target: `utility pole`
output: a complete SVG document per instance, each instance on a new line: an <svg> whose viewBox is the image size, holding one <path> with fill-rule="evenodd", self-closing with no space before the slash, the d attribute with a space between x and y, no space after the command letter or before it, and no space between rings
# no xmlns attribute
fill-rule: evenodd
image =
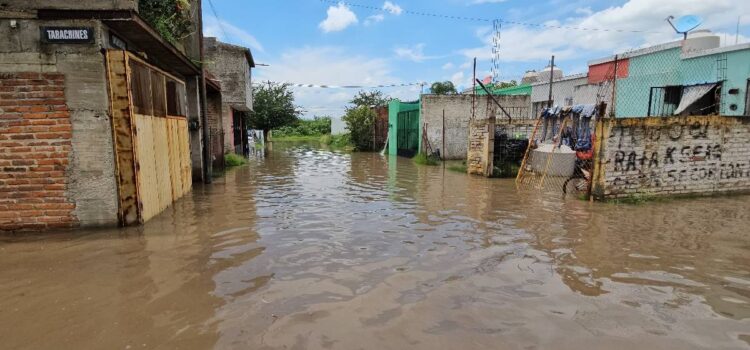
<svg viewBox="0 0 750 350"><path fill-rule="evenodd" d="M442 140L441 157L443 161L443 169L445 169L445 156L446 152L445 145L445 109L443 109L442 112Z"/></svg>
<svg viewBox="0 0 750 350"><path fill-rule="evenodd" d="M475 119L475 112L476 106L475 108L476 95L477 91L476 90L476 63L477 61L476 56L473 60L473 74L472 101L471 120Z"/></svg>
<svg viewBox="0 0 750 350"><path fill-rule="evenodd" d="M610 117L613 118L615 117L616 101L616 83L617 79L618 61L618 55L615 55L614 60L614 71L613 75L612 94L612 105L610 109Z"/></svg>
<svg viewBox="0 0 750 350"><path fill-rule="evenodd" d="M550 71L549 88L548 103L547 107L550 108L552 107L552 102L553 104L552 97L552 91L554 76L554 62L555 56L553 55L552 54L550 66Z"/></svg>
<svg viewBox="0 0 750 350"><path fill-rule="evenodd" d="M212 181L213 170L212 172L212 157L213 153L211 148L212 144L211 142L210 127L208 120L207 105L206 77L205 70L205 51L203 41L203 27L202 16L198 16L198 28L199 52L201 61L200 68L201 69L199 78L200 106L200 115L202 120L203 142L203 182L209 185ZM202 1L198 1L198 14L202 14Z"/></svg>

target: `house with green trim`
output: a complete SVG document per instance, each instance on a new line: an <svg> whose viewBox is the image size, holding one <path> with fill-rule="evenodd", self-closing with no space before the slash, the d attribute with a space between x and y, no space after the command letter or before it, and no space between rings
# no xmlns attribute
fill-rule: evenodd
<svg viewBox="0 0 750 350"><path fill-rule="evenodd" d="M532 91L531 84L522 84L520 85L507 87L503 88L499 88L492 86L486 86L492 93L494 95L508 96L519 95L531 95ZM476 86L475 89L476 95L487 95L486 91L479 86Z"/></svg>
<svg viewBox="0 0 750 350"><path fill-rule="evenodd" d="M412 157L418 153L421 148L420 109L421 104L419 100L411 102L402 102L397 99L389 101L388 110L388 154L408 157Z"/></svg>

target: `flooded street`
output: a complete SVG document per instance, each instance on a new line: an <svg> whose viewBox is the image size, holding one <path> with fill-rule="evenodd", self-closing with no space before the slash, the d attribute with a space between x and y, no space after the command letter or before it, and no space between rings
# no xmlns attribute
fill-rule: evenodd
<svg viewBox="0 0 750 350"><path fill-rule="evenodd" d="M58 233L45 236L0 238L0 348L195 349L582 349L593 348L620 349L727 349L750 348L750 196L689 199L633 205L601 204L516 191L512 180L472 177L435 167L415 166L410 160L371 153L339 153L308 146L277 143L266 155L189 194L143 227Z"/></svg>

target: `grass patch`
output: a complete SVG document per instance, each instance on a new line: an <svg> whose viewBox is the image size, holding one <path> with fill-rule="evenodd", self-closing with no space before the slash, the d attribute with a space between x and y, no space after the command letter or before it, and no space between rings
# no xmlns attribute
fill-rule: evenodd
<svg viewBox="0 0 750 350"><path fill-rule="evenodd" d="M427 156L427 155L423 153L418 153L413 159L414 164L423 165L434 166L439 164L439 161L437 157L431 156Z"/></svg>
<svg viewBox="0 0 750 350"><path fill-rule="evenodd" d="M320 135L319 141L321 144L326 145L330 145L332 142L332 135L328 134L326 134L321 136Z"/></svg>
<svg viewBox="0 0 750 350"><path fill-rule="evenodd" d="M225 164L227 168L231 167L240 166L246 164L247 164L248 161L243 157L239 155L233 153L229 153L225 155Z"/></svg>
<svg viewBox="0 0 750 350"><path fill-rule="evenodd" d="M447 167L448 170L461 173L467 173L467 167L464 161L460 164L456 164L450 165Z"/></svg>
<svg viewBox="0 0 750 350"><path fill-rule="evenodd" d="M350 134L345 134L333 135L327 134L322 136L321 136L319 140L321 144L337 149L342 149L351 151L355 149L351 141Z"/></svg>

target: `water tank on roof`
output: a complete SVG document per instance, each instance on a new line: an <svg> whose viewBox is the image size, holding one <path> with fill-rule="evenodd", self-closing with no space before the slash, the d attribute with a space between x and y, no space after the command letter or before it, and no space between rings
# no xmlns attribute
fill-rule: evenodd
<svg viewBox="0 0 750 350"><path fill-rule="evenodd" d="M539 74L539 79L543 81L547 81L549 80L550 70L551 66L546 66ZM556 66L555 65L552 75L554 79L559 79L563 77L563 71Z"/></svg>
<svg viewBox="0 0 750 350"><path fill-rule="evenodd" d="M695 30L697 31L690 32L687 37L682 46L683 53L696 52L720 47L720 37L714 34L709 30Z"/></svg>
<svg viewBox="0 0 750 350"><path fill-rule="evenodd" d="M529 84L534 83L539 81L539 73L534 70L530 70L525 73L522 78L521 82L522 86L524 84Z"/></svg>

